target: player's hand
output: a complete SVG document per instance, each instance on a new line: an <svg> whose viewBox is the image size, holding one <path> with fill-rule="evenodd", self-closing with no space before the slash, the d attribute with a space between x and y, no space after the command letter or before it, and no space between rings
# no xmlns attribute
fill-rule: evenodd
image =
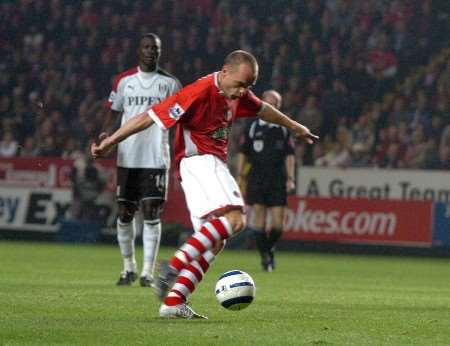
<svg viewBox="0 0 450 346"><path fill-rule="evenodd" d="M289 177L286 181L286 190L288 194L294 193L295 191L295 181L293 179L289 179Z"/></svg>
<svg viewBox="0 0 450 346"><path fill-rule="evenodd" d="M94 141L91 145L91 154L94 159L96 159L100 157L105 157L111 150L114 146L109 137L107 133L102 132L99 136L100 143L98 144Z"/></svg>
<svg viewBox="0 0 450 346"><path fill-rule="evenodd" d="M294 129L292 129L293 134L295 138L300 139L304 141L309 144L313 144L314 142L315 141L319 139L319 136L312 134L311 132L307 127L297 123Z"/></svg>

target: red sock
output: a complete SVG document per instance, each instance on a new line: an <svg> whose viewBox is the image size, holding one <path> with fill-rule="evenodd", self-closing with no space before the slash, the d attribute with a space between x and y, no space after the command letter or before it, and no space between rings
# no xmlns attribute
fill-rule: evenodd
<svg viewBox="0 0 450 346"><path fill-rule="evenodd" d="M225 217L220 217L205 223L198 232L195 232L181 247L170 261L170 265L179 272L189 264L193 260L197 258L206 251L212 249L218 241L222 241L231 236L233 232L230 224Z"/></svg>
<svg viewBox="0 0 450 346"><path fill-rule="evenodd" d="M196 260L192 261L188 266L181 270L179 275L174 286L165 299L164 304L171 306L180 304L184 303L189 295L194 291L196 287L203 278L209 267L215 257L211 251L207 251Z"/></svg>

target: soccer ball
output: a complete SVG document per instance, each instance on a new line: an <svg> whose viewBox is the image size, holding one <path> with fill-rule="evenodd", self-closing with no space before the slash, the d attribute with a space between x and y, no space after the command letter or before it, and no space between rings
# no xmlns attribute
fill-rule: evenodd
<svg viewBox="0 0 450 346"><path fill-rule="evenodd" d="M255 285L253 279L245 272L238 270L231 270L233 271L228 271L222 274L216 284L215 291L216 298L219 304L220 304L225 308L231 310L242 310L249 306L255 296Z"/></svg>

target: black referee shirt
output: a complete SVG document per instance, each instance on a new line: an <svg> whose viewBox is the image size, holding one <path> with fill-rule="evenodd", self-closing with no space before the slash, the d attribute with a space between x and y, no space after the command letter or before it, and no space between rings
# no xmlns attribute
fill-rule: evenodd
<svg viewBox="0 0 450 346"><path fill-rule="evenodd" d="M241 137L241 141L240 152L244 154L251 165L252 171L257 170L259 174L274 176L282 174L285 176L285 160L288 155L294 155L294 147L293 142L287 129L279 125L268 123L260 119L255 119L249 123Z"/></svg>

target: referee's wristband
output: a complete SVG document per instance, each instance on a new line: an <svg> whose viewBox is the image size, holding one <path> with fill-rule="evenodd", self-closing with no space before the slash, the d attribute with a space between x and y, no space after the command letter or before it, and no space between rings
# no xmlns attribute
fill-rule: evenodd
<svg viewBox="0 0 450 346"><path fill-rule="evenodd" d="M295 180L292 176L288 176L290 177L287 177L287 181L288 180L295 182Z"/></svg>

